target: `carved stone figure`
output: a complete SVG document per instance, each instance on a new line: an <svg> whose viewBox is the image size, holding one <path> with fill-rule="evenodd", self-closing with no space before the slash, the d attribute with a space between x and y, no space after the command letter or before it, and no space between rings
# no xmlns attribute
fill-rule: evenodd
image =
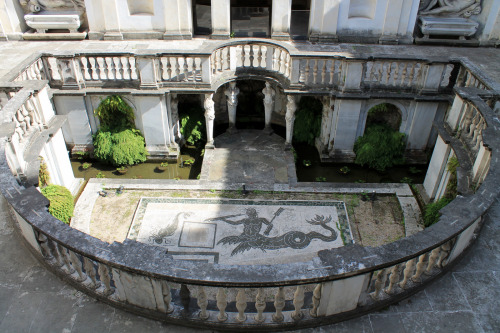
<svg viewBox="0 0 500 333"><path fill-rule="evenodd" d="M451 16L458 16L469 17L472 15L476 15L480 13L482 9L481 6L481 0L423 0L420 5L420 15L428 15Z"/></svg>
<svg viewBox="0 0 500 333"><path fill-rule="evenodd" d="M234 130L235 126L236 116L236 110L238 103L238 95L240 91L240 89L236 87L236 82L231 82L224 92L226 96L227 102L228 111L229 123L229 131Z"/></svg>
<svg viewBox="0 0 500 333"><path fill-rule="evenodd" d="M19 0L20 3L25 13L34 13L45 10L50 11L72 10L76 10L81 12L85 11L85 7L84 0Z"/></svg>
<svg viewBox="0 0 500 333"><path fill-rule="evenodd" d="M265 82L265 88L261 91L264 95L264 99L265 117L265 125L268 129L271 125L271 117L274 105L274 102L276 93L269 82Z"/></svg>
<svg viewBox="0 0 500 333"><path fill-rule="evenodd" d="M207 141L207 145L213 145L213 126L215 117L215 113L213 97L213 93L211 94L205 94L204 104L205 114L204 114L206 121Z"/></svg>
<svg viewBox="0 0 500 333"><path fill-rule="evenodd" d="M295 116L295 112L297 108L297 107L294 95L287 95L286 114L285 113L286 127L286 143L287 145L291 145L292 141L293 132Z"/></svg>

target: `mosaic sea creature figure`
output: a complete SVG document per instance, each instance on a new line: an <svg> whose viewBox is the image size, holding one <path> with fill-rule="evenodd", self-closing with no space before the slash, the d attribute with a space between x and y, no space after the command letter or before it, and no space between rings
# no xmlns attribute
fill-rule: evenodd
<svg viewBox="0 0 500 333"><path fill-rule="evenodd" d="M336 231L327 224L332 221L332 216L325 217L325 216L316 215L314 219L310 220L305 220L310 224L315 225L319 225L331 233L328 236L315 231L306 233L298 231L290 231L282 235L275 237L265 237L268 234L267 229L264 235L260 234L262 223L268 225L268 231L272 226L272 222L264 218L259 218L255 209L249 208L246 213L248 217L238 221L227 220L227 217L220 217L211 220L218 219L230 224L235 225L243 224L244 228L243 233L237 236L229 236L220 240L217 244L238 244L231 253L231 256L252 249L260 249L265 252L267 250L274 250L284 248L302 249L307 247L313 239L319 239L326 242L336 241L337 237ZM279 215L277 211L274 217Z"/></svg>
<svg viewBox="0 0 500 333"><path fill-rule="evenodd" d="M155 230L151 236L149 237L149 241L158 244L162 244L165 238L173 235L177 229L180 224L181 226L183 222L186 217L190 216L190 213L189 213L182 212L177 214L172 222L171 222L166 226L162 228Z"/></svg>

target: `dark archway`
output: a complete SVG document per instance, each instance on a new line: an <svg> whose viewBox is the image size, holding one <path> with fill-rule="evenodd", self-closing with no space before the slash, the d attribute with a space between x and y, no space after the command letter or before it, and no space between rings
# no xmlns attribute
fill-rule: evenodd
<svg viewBox="0 0 500 333"><path fill-rule="evenodd" d="M365 130L372 125L384 125L389 127L395 131L399 131L401 124L402 120L402 116L401 112L398 107L392 104L388 103L383 103L372 107L368 112L367 117L366 123Z"/></svg>

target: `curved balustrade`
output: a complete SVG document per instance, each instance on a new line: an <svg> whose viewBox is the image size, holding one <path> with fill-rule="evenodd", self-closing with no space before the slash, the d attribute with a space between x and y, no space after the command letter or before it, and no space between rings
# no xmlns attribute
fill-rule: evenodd
<svg viewBox="0 0 500 333"><path fill-rule="evenodd" d="M210 58L212 76L217 77L220 75L232 76L236 71L247 70L264 70L279 74L285 78L289 79L291 74L291 58L289 52L282 47L273 44L253 43L247 44L224 46L214 51Z"/></svg>
<svg viewBox="0 0 500 333"><path fill-rule="evenodd" d="M36 95L28 91L20 91L2 111L3 124L15 123L8 135L0 139L0 186L3 194L13 209L22 234L35 252L49 268L78 288L99 299L146 316L176 323L231 330L242 328L252 330L281 329L303 327L338 321L368 312L398 301L418 291L426 284L445 272L469 247L480 227L482 216L497 196L499 190L495 184L499 176L497 159L500 137L492 124L494 113L484 102L480 105L472 98L457 125L475 159L476 176L481 178L482 185L474 195L458 197L444 209L439 223L419 233L386 245L374 248L355 245L320 251L314 261L276 265L228 266L174 260L160 248L132 241L108 244L72 228L50 216L47 210L47 200L33 187L24 188L17 183L13 175L16 171L10 160L11 142L27 140L29 133L46 124L37 102ZM131 61L116 57L80 57L83 78L118 76L125 77L123 69L132 69ZM259 45L257 53L240 54L240 67L264 65L263 59L271 59L271 65L287 74L286 56L279 61L267 53ZM327 61L315 63L308 60L313 72L304 73L303 80L331 80L337 70L342 73L344 67ZM408 84L419 75L408 62L387 78L387 68L382 83ZM168 72L171 58L165 57L162 66L166 65L167 77L189 80L189 75L183 77L180 68L190 70L189 63L183 63L172 77ZM14 153L23 154L27 146L19 145L20 150ZM226 50L231 53L231 47L220 49L221 58ZM59 71L56 77L64 81L64 73ZM330 68L323 77L320 68ZM224 67L215 52L214 60ZM439 65L442 74L446 72L446 66ZM221 67L213 67L214 71L226 71ZM445 74L438 76L440 85ZM192 61L192 68L196 68L198 62ZM178 57L174 62L180 64Z"/></svg>
<svg viewBox="0 0 500 333"><path fill-rule="evenodd" d="M35 80L46 80L47 78L43 61L41 58L37 58L31 65L27 66L25 70L19 74L19 76L14 79L14 81Z"/></svg>

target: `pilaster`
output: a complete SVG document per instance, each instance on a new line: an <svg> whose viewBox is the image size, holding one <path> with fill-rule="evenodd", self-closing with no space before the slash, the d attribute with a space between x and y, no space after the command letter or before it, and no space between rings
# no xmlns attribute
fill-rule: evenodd
<svg viewBox="0 0 500 333"><path fill-rule="evenodd" d="M271 38L279 40L290 40L290 31L291 9L291 0L273 0L272 5L272 13L271 34Z"/></svg>
<svg viewBox="0 0 500 333"><path fill-rule="evenodd" d="M211 3L212 27L212 33L211 38L216 39L229 39L231 31L230 30L230 11L231 9L230 0L212 0Z"/></svg>

